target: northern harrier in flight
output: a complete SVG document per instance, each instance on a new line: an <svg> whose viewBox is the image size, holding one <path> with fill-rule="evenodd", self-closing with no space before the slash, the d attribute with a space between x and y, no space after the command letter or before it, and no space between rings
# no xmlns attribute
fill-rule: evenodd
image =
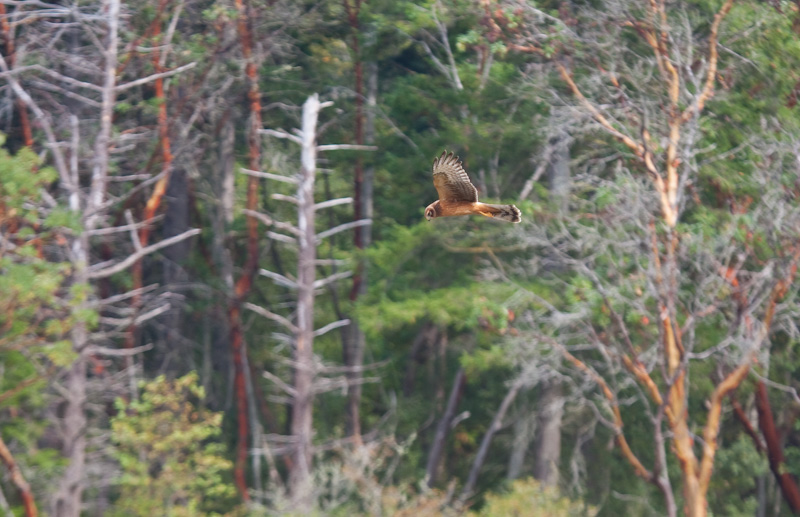
<svg viewBox="0 0 800 517"><path fill-rule="evenodd" d="M459 158L445 151L433 163L433 173L434 185L440 198L425 209L425 216L427 220L439 217L479 214L488 217L496 218L518 224L521 220L521 212L515 205L499 205L482 203L478 201L478 192L466 173Z"/></svg>

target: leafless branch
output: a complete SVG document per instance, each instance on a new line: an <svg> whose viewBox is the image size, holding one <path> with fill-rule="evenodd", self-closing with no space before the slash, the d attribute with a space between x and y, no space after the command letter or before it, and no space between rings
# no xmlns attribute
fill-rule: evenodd
<svg viewBox="0 0 800 517"><path fill-rule="evenodd" d="M40 72L50 77L55 80L69 85L78 88L90 89L98 93L102 93L102 88L95 84L81 81L47 68L41 65L34 64L9 71L4 70L0 77L4 76L8 77L12 75L16 76L28 71L35 71Z"/></svg>
<svg viewBox="0 0 800 517"><path fill-rule="evenodd" d="M62 181L67 185L72 186L71 178L69 174L69 168L54 132L49 118L21 85L13 75L8 75L7 80L13 91L34 114L36 118L41 124L47 139L47 144L53 154L57 170ZM4 57L0 54L0 69L3 72L8 72L9 68Z"/></svg>
<svg viewBox="0 0 800 517"><path fill-rule="evenodd" d="M757 372L753 371L754 375L762 382L766 385L790 395L792 399L796 404L800 404L800 395L796 389L790 386L778 383L767 378L761 375Z"/></svg>
<svg viewBox="0 0 800 517"><path fill-rule="evenodd" d="M103 105L97 101L61 87L61 86L43 81L32 80L28 82L32 88L60 93L66 97L73 99L92 107L99 108Z"/></svg>
<svg viewBox="0 0 800 517"><path fill-rule="evenodd" d="M716 81L717 63L718 59L717 40L718 33L721 22L730 10L733 4L733 0L726 0L719 12L715 16L710 30L709 43L709 60L705 83L702 92L697 96L693 105L685 110L681 117L681 122L686 122L692 117L702 111L705 104L713 95L714 85Z"/></svg>
<svg viewBox="0 0 800 517"><path fill-rule="evenodd" d="M328 324L314 331L314 337L318 337L323 335L330 331L350 324L351 320L347 319L343 319Z"/></svg>
<svg viewBox="0 0 800 517"><path fill-rule="evenodd" d="M92 302L91 307L102 307L114 304L131 298L135 296L140 296L154 290L158 287L158 284L151 284L141 288L129 291L125 293L109 297Z"/></svg>
<svg viewBox="0 0 800 517"><path fill-rule="evenodd" d="M283 275L264 269L260 269L260 274L275 281L279 285L292 289L297 289L298 285L295 281L291 280Z"/></svg>
<svg viewBox="0 0 800 517"><path fill-rule="evenodd" d="M281 324L291 332L296 333L299 328L286 318L251 303L246 303L242 306L264 317Z"/></svg>
<svg viewBox="0 0 800 517"><path fill-rule="evenodd" d="M316 235L317 241L320 241L327 237L341 232L350 229L367 225L372 224L372 219L363 219L356 221L348 222L325 231L321 232Z"/></svg>
<svg viewBox="0 0 800 517"><path fill-rule="evenodd" d="M288 202L296 205L298 202L297 198L293 196L289 196L275 193L271 195L272 199Z"/></svg>
<svg viewBox="0 0 800 517"><path fill-rule="evenodd" d="M149 344L132 348L119 349L121 348L111 348L94 345L87 347L87 353L112 357L128 357L142 353L152 349L154 344Z"/></svg>
<svg viewBox="0 0 800 517"><path fill-rule="evenodd" d="M142 248L125 259L110 267L98 268L106 263L97 264L88 268L87 277L91 279L96 279L105 278L122 271L133 265L137 261L141 258L160 249L173 245L195 235L201 233L201 229L192 229L177 235L163 240L159 242Z"/></svg>
<svg viewBox="0 0 800 517"><path fill-rule="evenodd" d="M336 273L325 278L314 281L313 286L314 289L318 289L336 281L343 279L348 278L353 275L351 271L347 271Z"/></svg>
<svg viewBox="0 0 800 517"><path fill-rule="evenodd" d="M349 197L334 199L318 203L317 203L312 207L315 211L327 208L344 204L348 204L353 202L353 198Z"/></svg>
<svg viewBox="0 0 800 517"><path fill-rule="evenodd" d="M119 92L145 84L156 80L160 78L164 78L172 76L194 68L197 64L193 62L172 70L154 74L149 76L131 81L127 83L120 84L115 87L115 91Z"/></svg>
<svg viewBox="0 0 800 517"><path fill-rule="evenodd" d="M376 377L370 377L350 378L343 376L335 379L319 378L314 382L312 390L314 394L324 393L338 389L345 389L350 386L371 383L375 383L380 381L380 378Z"/></svg>
<svg viewBox="0 0 800 517"><path fill-rule="evenodd" d="M136 317L120 318L114 318L106 316L101 316L99 319L100 322L105 324L115 326L118 328L128 327L133 324L137 326L170 310L170 304L167 303Z"/></svg>
<svg viewBox="0 0 800 517"><path fill-rule="evenodd" d="M110 227L98 228L84 232L90 236L95 236L108 235L128 231L141 229L143 227L163 219L164 215L157 215L148 221L132 222L126 225Z"/></svg>
<svg viewBox="0 0 800 517"><path fill-rule="evenodd" d="M280 175L258 171L242 168L241 170L244 174L261 178L269 179L277 181L296 185L299 181L293 177Z"/></svg>
<svg viewBox="0 0 800 517"><path fill-rule="evenodd" d="M322 152L326 151L347 150L374 151L378 150L378 146L367 145L345 144L330 144L326 145L317 145L317 151Z"/></svg>
<svg viewBox="0 0 800 517"><path fill-rule="evenodd" d="M300 145L302 144L302 140L298 136L294 135L282 130L264 129L259 129L259 134L261 134L283 139L287 139Z"/></svg>
<svg viewBox="0 0 800 517"><path fill-rule="evenodd" d="M520 200L526 199L530 194L534 185L544 173L546 171L553 153L557 147L548 144L540 159L540 162L533 175L526 181L518 198Z"/></svg>
<svg viewBox="0 0 800 517"><path fill-rule="evenodd" d="M270 231L267 231L266 234L269 238L294 245L298 244L297 243L297 239L289 236Z"/></svg>
<svg viewBox="0 0 800 517"><path fill-rule="evenodd" d="M274 383L286 393L291 397L295 397L298 391L277 376L266 370L261 373L266 379L270 380Z"/></svg>
<svg viewBox="0 0 800 517"><path fill-rule="evenodd" d="M247 209L243 209L242 212L247 215L255 217L266 225L272 226L289 232L296 236L300 235L299 229L292 224L273 220L268 215L255 211Z"/></svg>
<svg viewBox="0 0 800 517"><path fill-rule="evenodd" d="M132 214L130 210L125 210L125 216L128 228L129 228L134 248L137 252L141 251L142 247L138 232L136 230L136 223L134 222ZM146 227L149 224L145 224Z"/></svg>

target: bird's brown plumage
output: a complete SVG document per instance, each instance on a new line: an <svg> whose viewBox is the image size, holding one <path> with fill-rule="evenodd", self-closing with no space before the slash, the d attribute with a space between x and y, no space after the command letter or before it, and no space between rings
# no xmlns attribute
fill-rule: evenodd
<svg viewBox="0 0 800 517"><path fill-rule="evenodd" d="M477 189L471 182L459 158L445 151L433 163L433 175L434 185L439 195L439 200L426 207L425 216L428 220L439 217L478 214L516 223L520 222L520 211L513 205L493 205L479 202Z"/></svg>
<svg viewBox="0 0 800 517"><path fill-rule="evenodd" d="M459 158L452 153L446 154L443 152L441 156L433 161L433 175L434 185L439 195L440 201L447 202L478 202L478 192L475 186L471 182Z"/></svg>

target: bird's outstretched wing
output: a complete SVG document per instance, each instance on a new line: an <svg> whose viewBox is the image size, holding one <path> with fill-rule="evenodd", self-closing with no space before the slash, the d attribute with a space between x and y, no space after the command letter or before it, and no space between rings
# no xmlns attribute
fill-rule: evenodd
<svg viewBox="0 0 800 517"><path fill-rule="evenodd" d="M478 198L478 192L475 186L471 182L459 158L451 153L444 151L442 155L434 160L433 167L433 173L434 185L439 195L440 202L477 202Z"/></svg>

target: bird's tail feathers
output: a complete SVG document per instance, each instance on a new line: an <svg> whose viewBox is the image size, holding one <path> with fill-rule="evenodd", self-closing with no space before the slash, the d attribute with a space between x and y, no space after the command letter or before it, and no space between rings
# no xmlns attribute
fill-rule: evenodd
<svg viewBox="0 0 800 517"><path fill-rule="evenodd" d="M521 212L515 205L506 205L484 204L488 209L489 214L483 214L491 217L514 223L518 223L521 222Z"/></svg>

